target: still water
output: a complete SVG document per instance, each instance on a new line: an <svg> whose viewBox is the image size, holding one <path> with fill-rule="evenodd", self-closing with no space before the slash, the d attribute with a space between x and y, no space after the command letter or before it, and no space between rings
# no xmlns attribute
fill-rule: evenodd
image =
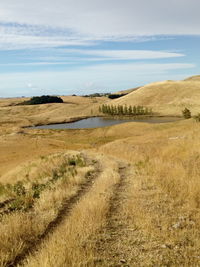
<svg viewBox="0 0 200 267"><path fill-rule="evenodd" d="M175 117L157 117L129 118L120 118L100 117L93 117L91 118L83 119L75 122L56 124L45 125L32 127L29 128L36 129L74 129L95 128L100 127L111 126L117 124L121 124L127 122L135 122L156 123L164 123L177 121L182 119L181 118Z"/></svg>

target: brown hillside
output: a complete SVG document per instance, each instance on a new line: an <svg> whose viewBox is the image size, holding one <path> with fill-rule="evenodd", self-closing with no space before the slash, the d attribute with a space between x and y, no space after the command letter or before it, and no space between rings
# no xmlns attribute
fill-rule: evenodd
<svg viewBox="0 0 200 267"><path fill-rule="evenodd" d="M195 75L197 76L188 77L190 78L185 79L185 81L200 81L200 75Z"/></svg>
<svg viewBox="0 0 200 267"><path fill-rule="evenodd" d="M126 105L140 105L152 107L154 112L158 112L162 115L169 115L167 114L176 115L180 115L183 108L186 107L190 109L194 113L200 112L200 76L195 76L183 81L168 81L158 82L152 83L141 88L125 96L118 99L111 101L117 104Z"/></svg>

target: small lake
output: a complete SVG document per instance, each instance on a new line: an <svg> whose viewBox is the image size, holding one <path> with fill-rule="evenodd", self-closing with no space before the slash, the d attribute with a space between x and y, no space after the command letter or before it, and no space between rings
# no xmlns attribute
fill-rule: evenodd
<svg viewBox="0 0 200 267"><path fill-rule="evenodd" d="M82 119L78 121L68 123L54 124L31 127L28 128L35 129L75 129L94 128L110 126L118 124L120 124L128 122L133 122L154 123L164 123L177 121L182 119L178 117L155 117L125 118L120 118L100 117L92 117L90 118Z"/></svg>

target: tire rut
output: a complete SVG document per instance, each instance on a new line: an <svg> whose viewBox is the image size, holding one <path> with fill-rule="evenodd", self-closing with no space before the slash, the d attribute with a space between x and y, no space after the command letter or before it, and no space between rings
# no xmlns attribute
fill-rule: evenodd
<svg viewBox="0 0 200 267"><path fill-rule="evenodd" d="M17 255L13 261L7 264L8 267L13 267L20 266L26 258L26 257L32 253L37 250L37 249L45 240L49 235L53 233L56 228L61 224L63 220L67 218L71 213L73 209L83 196L88 192L99 175L100 171L101 173L99 162L97 162L95 167L95 171L91 173L89 177L88 176L86 182L81 185L80 186L76 194L63 202L62 208L59 211L55 219L49 223L45 230L42 234L38 236L37 240L30 242L30 244L25 248L23 252Z"/></svg>
<svg viewBox="0 0 200 267"><path fill-rule="evenodd" d="M97 261L95 266L119 266L123 265L120 261L123 257L123 251L119 253L117 250L115 245L123 233L123 227L124 229L123 220L120 215L120 210L123 205L125 199L124 192L126 191L127 183L127 171L128 165L124 163L120 162L118 171L120 175L120 181L116 184L114 188L112 197L110 199L110 203L106 218L106 224L104 228L100 231L96 245L97 257ZM114 262L119 262L119 264L114 264Z"/></svg>

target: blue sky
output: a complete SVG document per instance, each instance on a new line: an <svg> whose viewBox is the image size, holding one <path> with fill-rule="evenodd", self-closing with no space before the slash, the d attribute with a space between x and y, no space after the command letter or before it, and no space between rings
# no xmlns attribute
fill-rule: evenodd
<svg viewBox="0 0 200 267"><path fill-rule="evenodd" d="M198 11L200 7L200 2L196 0L170 0L166 2L158 0L114 0L59 0L55 1L51 0L20 0L16 1L10 0L1 0L0 7L0 97L22 96L29 96L45 94L84 94L96 92L111 92L135 87L156 81L167 80L178 80L190 76L200 74L200 17Z"/></svg>

